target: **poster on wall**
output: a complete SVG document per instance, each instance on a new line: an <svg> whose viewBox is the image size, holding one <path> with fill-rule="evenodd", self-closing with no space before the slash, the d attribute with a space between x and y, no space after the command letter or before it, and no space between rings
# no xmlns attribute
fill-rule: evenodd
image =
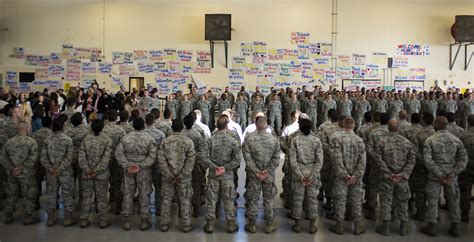
<svg viewBox="0 0 474 242"><path fill-rule="evenodd" d="M366 78L366 69L363 67L357 66L353 66L352 69L352 78L356 79L359 78L363 79Z"/></svg>
<svg viewBox="0 0 474 242"><path fill-rule="evenodd" d="M13 71L7 71L6 74L6 85L10 88L15 90L17 87L17 72Z"/></svg>
<svg viewBox="0 0 474 242"><path fill-rule="evenodd" d="M235 68L242 68L242 69L246 68L246 58L242 56L235 56L233 57L232 58L232 67Z"/></svg>
<svg viewBox="0 0 474 242"><path fill-rule="evenodd" d="M84 62L80 65L82 65L81 70L82 68L82 73L83 75L88 74L96 74L97 70L97 64L94 62Z"/></svg>
<svg viewBox="0 0 474 242"><path fill-rule="evenodd" d="M352 75L352 71L351 67L337 67L337 71L336 73L338 78L341 79L350 79Z"/></svg>
<svg viewBox="0 0 474 242"><path fill-rule="evenodd" d="M170 61L174 61L178 60L177 51L177 49L173 48L164 48L163 51L163 60Z"/></svg>
<svg viewBox="0 0 474 242"><path fill-rule="evenodd" d="M382 73L381 72L379 65L375 64L367 64L367 78L371 78L375 79L380 78Z"/></svg>
<svg viewBox="0 0 474 242"><path fill-rule="evenodd" d="M253 56L254 49L253 47L253 43L251 42L244 42L246 43L241 43L240 48L240 55L243 56Z"/></svg>
<svg viewBox="0 0 474 242"><path fill-rule="evenodd" d="M124 53L120 51L112 51L112 63L115 64L123 64L124 62Z"/></svg>
<svg viewBox="0 0 474 242"><path fill-rule="evenodd" d="M120 76L112 76L110 79L112 80L110 81L120 87L121 86L123 85L122 81Z"/></svg>
<svg viewBox="0 0 474 242"><path fill-rule="evenodd" d="M68 59L74 57L76 55L75 52L73 45L69 43L66 43L62 44L62 54L65 59Z"/></svg>
<svg viewBox="0 0 474 242"><path fill-rule="evenodd" d="M80 80L81 70L81 61L76 59L70 59L67 61L66 68L66 80L69 81L78 81Z"/></svg>
<svg viewBox="0 0 474 242"><path fill-rule="evenodd" d="M81 87L86 89L90 87L94 82L94 80L96 80L95 76L83 76L81 81L80 84Z"/></svg>
<svg viewBox="0 0 474 242"><path fill-rule="evenodd" d="M147 61L148 59L148 51L146 50L133 50L133 57L134 61Z"/></svg>
<svg viewBox="0 0 474 242"><path fill-rule="evenodd" d="M153 73L154 71L154 67L155 67L153 62L149 62L145 61L146 62L138 62L138 72L143 73Z"/></svg>
<svg viewBox="0 0 474 242"><path fill-rule="evenodd" d="M299 44L309 44L309 40L310 34L307 32L292 32L290 37L291 39L291 43L294 44L298 45Z"/></svg>
<svg viewBox="0 0 474 242"><path fill-rule="evenodd" d="M383 52L374 52L372 53L372 57L371 59L373 64L374 64L381 66L386 66L387 64L387 54Z"/></svg>
<svg viewBox="0 0 474 242"><path fill-rule="evenodd" d="M426 80L426 72L425 68L410 68L410 74L409 79L411 80L415 80L422 81Z"/></svg>
<svg viewBox="0 0 474 242"><path fill-rule="evenodd" d="M398 44L397 46L396 53L399 55L404 55L423 56L430 55L430 47L429 45L415 44Z"/></svg>
<svg viewBox="0 0 474 242"><path fill-rule="evenodd" d="M102 62L100 63L98 63L98 72L101 74L110 74L112 71L113 65L112 63Z"/></svg>
<svg viewBox="0 0 474 242"><path fill-rule="evenodd" d="M292 61L293 60L297 60L299 55L299 51L296 49L282 49L282 60Z"/></svg>
<svg viewBox="0 0 474 242"><path fill-rule="evenodd" d="M178 54L178 57L179 61L185 62L189 62L192 61L193 57L193 51L191 50L179 50L177 54Z"/></svg>
<svg viewBox="0 0 474 242"><path fill-rule="evenodd" d="M410 70L407 68L396 68L398 69L394 69L394 79L397 80L409 80L410 78Z"/></svg>
<svg viewBox="0 0 474 242"><path fill-rule="evenodd" d="M39 68L35 69L35 80L47 80L48 78L48 68Z"/></svg>
<svg viewBox="0 0 474 242"><path fill-rule="evenodd" d="M330 59L326 57L321 57L319 58L315 58L314 63L314 68L317 69L329 69L330 67Z"/></svg>
<svg viewBox="0 0 474 242"><path fill-rule="evenodd" d="M50 56L50 64L62 64L62 55L59 53L51 53Z"/></svg>
<svg viewBox="0 0 474 242"><path fill-rule="evenodd" d="M352 57L352 65L355 66L364 66L366 63L366 55L364 54L353 54Z"/></svg>
<svg viewBox="0 0 474 242"><path fill-rule="evenodd" d="M91 56L90 61L93 62L101 62L102 60L102 49L97 47L93 48L90 48L91 54Z"/></svg>
<svg viewBox="0 0 474 242"><path fill-rule="evenodd" d="M36 66L38 65L38 61L39 57L38 55L26 55L25 58L25 65L30 66Z"/></svg>
<svg viewBox="0 0 474 242"><path fill-rule="evenodd" d="M163 59L163 51L161 50L151 50L147 53L149 53L149 60L152 61L162 61Z"/></svg>
<svg viewBox="0 0 474 242"><path fill-rule="evenodd" d="M313 64L312 62L302 62L301 65L301 78L306 79L313 79L314 75L314 71Z"/></svg>
<svg viewBox="0 0 474 242"><path fill-rule="evenodd" d="M64 65L57 64L53 64L48 66L48 76L51 77L63 77L65 73L65 69Z"/></svg>
<svg viewBox="0 0 474 242"><path fill-rule="evenodd" d="M337 66L340 67L344 67L349 68L351 67L350 56L346 55L338 55L337 58Z"/></svg>
<svg viewBox="0 0 474 242"><path fill-rule="evenodd" d="M131 76L135 75L136 67L134 64L123 64L119 65L119 74L125 76Z"/></svg>
<svg viewBox="0 0 474 242"><path fill-rule="evenodd" d="M83 59L91 59L91 49L89 48L80 47L76 47L75 49L74 47L75 54L74 58Z"/></svg>
<svg viewBox="0 0 474 242"><path fill-rule="evenodd" d="M392 68L404 68L408 67L408 57L400 56L395 56L393 59Z"/></svg>
<svg viewBox="0 0 474 242"><path fill-rule="evenodd" d="M332 44L327 42L319 42L317 43L311 43L309 44L310 52L310 57L313 58L323 57L322 56L328 57L332 56Z"/></svg>
<svg viewBox="0 0 474 242"><path fill-rule="evenodd" d="M310 55L309 46L308 44L304 44L300 43L299 45L298 43L298 59L304 60L309 59Z"/></svg>
<svg viewBox="0 0 474 242"><path fill-rule="evenodd" d="M228 71L228 79L233 80L243 80L244 78L244 71L242 69L234 68L230 68Z"/></svg>
<svg viewBox="0 0 474 242"><path fill-rule="evenodd" d="M291 69L291 65L288 63L279 63L280 71L279 75L283 77L290 77L292 76Z"/></svg>
<svg viewBox="0 0 474 242"><path fill-rule="evenodd" d="M324 78L327 83L331 85L337 84L336 83L336 71L330 70L325 70L324 74Z"/></svg>
<svg viewBox="0 0 474 242"><path fill-rule="evenodd" d="M268 49L268 60L271 61L278 61L283 59L283 49Z"/></svg>
<svg viewBox="0 0 474 242"><path fill-rule="evenodd" d="M12 54L10 56L11 58L15 58L20 59L24 58L25 54L25 49L22 47L13 47L12 50Z"/></svg>
<svg viewBox="0 0 474 242"><path fill-rule="evenodd" d="M44 67L49 65L50 63L50 55L39 55L37 61L37 66L42 66Z"/></svg>
<svg viewBox="0 0 474 242"><path fill-rule="evenodd" d="M123 55L123 63L126 64L132 64L133 62L133 52L124 52Z"/></svg>

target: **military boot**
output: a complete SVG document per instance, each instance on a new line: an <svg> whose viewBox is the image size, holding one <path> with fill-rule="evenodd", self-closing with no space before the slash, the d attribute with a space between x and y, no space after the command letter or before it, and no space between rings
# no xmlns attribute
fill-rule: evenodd
<svg viewBox="0 0 474 242"><path fill-rule="evenodd" d="M148 218L142 218L140 226L140 230L144 231L148 230L151 226L151 224Z"/></svg>
<svg viewBox="0 0 474 242"><path fill-rule="evenodd" d="M425 220L425 211L422 209L417 209L417 212L412 216L412 220L413 219L421 222Z"/></svg>
<svg viewBox="0 0 474 242"><path fill-rule="evenodd" d="M250 233L256 233L256 220L254 219L249 219L248 225L247 223L245 226L245 231L249 232Z"/></svg>
<svg viewBox="0 0 474 242"><path fill-rule="evenodd" d="M130 217L128 216L123 216L122 221L122 227L125 231L129 231L131 228Z"/></svg>
<svg viewBox="0 0 474 242"><path fill-rule="evenodd" d="M56 222L56 216L54 211L51 211L47 212L47 226L49 227L53 226Z"/></svg>
<svg viewBox="0 0 474 242"><path fill-rule="evenodd" d="M310 220L309 227L309 233L311 234L315 234L317 231L318 230L316 224L316 220Z"/></svg>
<svg viewBox="0 0 474 242"><path fill-rule="evenodd" d="M427 226L424 227L420 229L421 232L430 236L435 237L437 236L436 229L436 224L431 222L428 222Z"/></svg>
<svg viewBox="0 0 474 242"><path fill-rule="evenodd" d="M452 236L458 238L456 237L460 237L458 225L460 224L456 222L452 222L451 225L451 226L449 230L449 232Z"/></svg>
<svg viewBox="0 0 474 242"><path fill-rule="evenodd" d="M206 233L213 233L214 229L214 227L215 219L208 219L206 224L205 225L203 229Z"/></svg>
<svg viewBox="0 0 474 242"><path fill-rule="evenodd" d="M300 233L301 231L301 220L297 219L295 219L295 222L293 226L292 225L292 230L296 233Z"/></svg>
<svg viewBox="0 0 474 242"><path fill-rule="evenodd" d="M273 220L269 219L267 220L266 221L265 233L267 234L270 234L276 231L276 227Z"/></svg>
<svg viewBox="0 0 474 242"><path fill-rule="evenodd" d="M73 217L73 213L71 212L65 212L65 215L63 223L64 227L69 227L77 223L74 219Z"/></svg>
<svg viewBox="0 0 474 242"><path fill-rule="evenodd" d="M330 231L334 232L334 233L342 235L344 232L343 226L342 224L342 220L336 220L336 224L333 225L329 227Z"/></svg>
<svg viewBox="0 0 474 242"><path fill-rule="evenodd" d="M407 226L406 224L407 222L402 221L400 222L399 233L402 237L403 236L407 235L408 231L407 233Z"/></svg>
<svg viewBox="0 0 474 242"><path fill-rule="evenodd" d="M385 236L389 236L389 221L384 220L382 224L381 226L380 224L380 226L376 228L376 232L380 234Z"/></svg>
<svg viewBox="0 0 474 242"><path fill-rule="evenodd" d="M238 231L238 226L235 221L236 220L229 220L227 224L227 232L229 233L233 233L237 231Z"/></svg>
<svg viewBox="0 0 474 242"><path fill-rule="evenodd" d="M193 226L191 225L187 225L182 227L182 232L187 233L191 232L193 230Z"/></svg>
<svg viewBox="0 0 474 242"><path fill-rule="evenodd" d="M5 224L9 224L13 223L14 220L13 213L9 212L10 213L6 213L5 216Z"/></svg>
<svg viewBox="0 0 474 242"><path fill-rule="evenodd" d="M90 225L90 221L87 219L81 219L80 222L80 227L82 228L86 228Z"/></svg>
<svg viewBox="0 0 474 242"><path fill-rule="evenodd" d="M41 222L39 221L41 220L37 217L30 214L27 214L24 221L24 225L29 225L37 223Z"/></svg>
<svg viewBox="0 0 474 242"><path fill-rule="evenodd" d="M160 229L161 232L167 232L169 229L169 225L167 224L161 224Z"/></svg>
<svg viewBox="0 0 474 242"><path fill-rule="evenodd" d="M365 226L362 221L358 220L360 221L355 221L354 224L354 230L353 234L356 235L360 235L366 232L366 230Z"/></svg>
<svg viewBox="0 0 474 242"><path fill-rule="evenodd" d="M104 219L100 219L99 222L99 228L103 229L108 227L109 225L110 227L110 224L108 220Z"/></svg>

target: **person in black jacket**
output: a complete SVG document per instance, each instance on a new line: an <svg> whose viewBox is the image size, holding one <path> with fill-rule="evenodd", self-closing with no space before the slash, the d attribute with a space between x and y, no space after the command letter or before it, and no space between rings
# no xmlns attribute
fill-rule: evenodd
<svg viewBox="0 0 474 242"><path fill-rule="evenodd" d="M108 107L108 97L106 96L104 96L104 91L103 89L99 89L97 92L93 102L93 108L95 113L96 111L98 118L98 119L103 120L105 112L107 111Z"/></svg>
<svg viewBox="0 0 474 242"><path fill-rule="evenodd" d="M48 109L48 105L44 99L44 96L40 93L37 98L32 107L33 111L32 126L32 132L34 132L39 129L42 128L42 119L45 117L49 110Z"/></svg>

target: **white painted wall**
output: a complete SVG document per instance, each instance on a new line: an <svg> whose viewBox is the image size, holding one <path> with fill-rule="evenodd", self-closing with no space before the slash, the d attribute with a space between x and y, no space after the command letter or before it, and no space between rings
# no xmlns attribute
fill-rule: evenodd
<svg viewBox="0 0 474 242"><path fill-rule="evenodd" d="M8 58L13 47L25 47L28 54L48 54L52 52L61 52L61 43L71 43L79 47L104 47L107 62L111 60L111 51L121 50L173 48L198 50L210 48L204 40L204 13L232 13L232 24L235 29L230 44L229 63L232 56L239 54L241 42L257 40L266 41L269 48L291 48L289 37L290 33L296 31L310 32L312 41L331 41L331 0L106 0L104 11L102 0L0 0L0 28L7 27L8 32L0 31L0 71L14 70L19 71L34 70L34 67L24 67L24 61ZM450 35L450 28L454 20L454 16L462 14L474 15L474 4L471 0L339 0L338 43L338 54L366 53L369 59L373 51L387 52L389 56L395 55L397 43L418 43L431 45L431 55L422 57L409 57L411 67L425 67L427 71L427 88L437 79L441 85L445 79L449 85L470 88L474 86L474 62L466 72L463 68L464 57L460 56L453 70L449 71L449 45L453 40ZM216 67L211 75L201 75L202 80L217 86L227 85L227 72L224 67L224 54L223 45L218 45L216 51ZM114 87L103 75L97 78L106 87ZM146 82L154 83L154 75L145 75ZM102 19L104 12L105 20L104 26Z"/></svg>

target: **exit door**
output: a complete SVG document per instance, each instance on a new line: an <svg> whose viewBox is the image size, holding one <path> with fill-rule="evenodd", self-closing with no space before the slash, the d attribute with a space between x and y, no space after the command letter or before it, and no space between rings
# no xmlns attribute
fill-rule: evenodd
<svg viewBox="0 0 474 242"><path fill-rule="evenodd" d="M129 91L131 92L133 89L134 87L136 90L140 90L140 88L144 88L144 77L129 77Z"/></svg>

